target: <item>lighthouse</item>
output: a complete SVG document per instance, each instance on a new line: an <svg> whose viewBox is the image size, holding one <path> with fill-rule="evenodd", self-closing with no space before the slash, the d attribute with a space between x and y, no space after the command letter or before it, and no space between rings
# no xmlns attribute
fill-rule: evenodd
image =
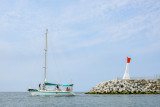
<svg viewBox="0 0 160 107"><path fill-rule="evenodd" d="M128 58L127 56L127 61L126 68L123 78L124 79L130 79L129 70L129 65L131 58Z"/></svg>

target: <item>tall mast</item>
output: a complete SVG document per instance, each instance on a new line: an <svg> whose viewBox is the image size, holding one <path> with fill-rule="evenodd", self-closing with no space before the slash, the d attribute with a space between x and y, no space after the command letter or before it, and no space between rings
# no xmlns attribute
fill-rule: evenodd
<svg viewBox="0 0 160 107"><path fill-rule="evenodd" d="M45 67L44 76L44 83L48 82L46 80L46 64L47 52L47 37L48 29L46 29L46 35L45 48L45 65L44 69Z"/></svg>

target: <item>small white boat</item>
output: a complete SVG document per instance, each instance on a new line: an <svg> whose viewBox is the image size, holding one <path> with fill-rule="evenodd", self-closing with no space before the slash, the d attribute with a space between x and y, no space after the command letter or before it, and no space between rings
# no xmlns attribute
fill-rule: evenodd
<svg viewBox="0 0 160 107"><path fill-rule="evenodd" d="M48 28L46 31L46 36L45 51L45 65L44 70L45 68L44 75L44 82L42 90L41 88L41 84L39 84L39 88L38 90L36 89L29 88L28 90L31 94L33 96L71 96L76 95L72 92L73 88L73 84L65 85L50 83L49 84L46 80L46 63L47 47L47 38ZM48 87L52 87L50 86L54 87L53 86L55 87L51 89L51 88ZM59 88L62 86L63 89Z"/></svg>

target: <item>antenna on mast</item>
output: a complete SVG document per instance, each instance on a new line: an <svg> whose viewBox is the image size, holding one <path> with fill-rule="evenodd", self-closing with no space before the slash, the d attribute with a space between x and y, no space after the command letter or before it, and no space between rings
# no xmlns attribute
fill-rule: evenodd
<svg viewBox="0 0 160 107"><path fill-rule="evenodd" d="M48 82L46 80L46 64L47 52L47 37L48 29L46 29L46 35L45 48L45 65L44 69L45 67L44 76L44 83Z"/></svg>

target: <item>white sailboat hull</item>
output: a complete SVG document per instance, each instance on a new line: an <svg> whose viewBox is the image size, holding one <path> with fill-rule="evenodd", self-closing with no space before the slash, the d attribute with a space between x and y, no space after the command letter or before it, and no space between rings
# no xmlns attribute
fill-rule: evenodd
<svg viewBox="0 0 160 107"><path fill-rule="evenodd" d="M32 91L30 92L32 96L73 96L76 95L72 92L67 92L59 91L61 92L51 91Z"/></svg>

